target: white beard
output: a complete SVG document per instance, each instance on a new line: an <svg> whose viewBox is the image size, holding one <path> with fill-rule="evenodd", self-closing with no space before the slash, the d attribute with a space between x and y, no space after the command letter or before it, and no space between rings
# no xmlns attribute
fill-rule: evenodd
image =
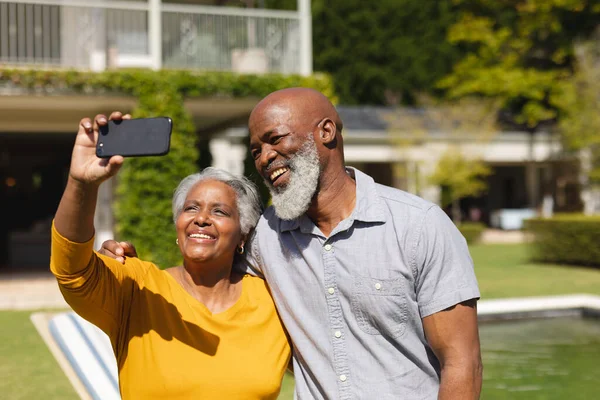
<svg viewBox="0 0 600 400"><path fill-rule="evenodd" d="M303 215L308 209L317 190L320 173L320 166L317 148L312 135L308 135L308 139L291 160L289 164L289 181L287 185L281 188L277 188L268 182L267 185L272 197L272 202L276 215L283 220L293 220Z"/></svg>

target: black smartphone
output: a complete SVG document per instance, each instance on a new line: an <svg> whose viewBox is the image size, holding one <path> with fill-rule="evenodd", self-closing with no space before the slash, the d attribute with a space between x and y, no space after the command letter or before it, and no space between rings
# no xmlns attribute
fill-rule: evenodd
<svg viewBox="0 0 600 400"><path fill-rule="evenodd" d="M141 156L155 156L164 155L169 152L172 127L172 120L168 117L158 117L156 118L146 118L115 121L111 119L108 124L100 127L98 139L96 147L96 155L101 158L108 158L116 155L120 155L124 157Z"/></svg>

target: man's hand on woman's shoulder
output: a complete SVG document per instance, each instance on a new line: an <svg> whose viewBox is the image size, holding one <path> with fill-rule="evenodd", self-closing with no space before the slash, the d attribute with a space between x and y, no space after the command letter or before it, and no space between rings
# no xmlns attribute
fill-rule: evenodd
<svg viewBox="0 0 600 400"><path fill-rule="evenodd" d="M126 257L138 257L135 247L129 242L124 241L120 242L113 240L108 240L103 242L101 247L98 253L115 259L120 262L124 263Z"/></svg>

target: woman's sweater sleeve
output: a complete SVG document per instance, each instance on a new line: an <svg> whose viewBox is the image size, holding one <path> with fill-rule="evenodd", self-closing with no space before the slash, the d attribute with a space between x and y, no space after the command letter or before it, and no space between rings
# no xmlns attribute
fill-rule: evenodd
<svg viewBox="0 0 600 400"><path fill-rule="evenodd" d="M123 323L135 292L139 289L139 282L147 272L149 263L144 263L135 258L128 258L124 265L113 259L99 254L93 251L93 238L84 243L77 243L70 241L59 234L53 226L51 252L50 269L57 279L61 291L66 301L78 314L104 331L112 340L116 340L119 334L119 330Z"/></svg>

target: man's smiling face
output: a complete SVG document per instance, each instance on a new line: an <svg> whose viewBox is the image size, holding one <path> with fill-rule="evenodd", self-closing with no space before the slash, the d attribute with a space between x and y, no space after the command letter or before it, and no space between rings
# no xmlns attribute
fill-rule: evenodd
<svg viewBox="0 0 600 400"><path fill-rule="evenodd" d="M249 123L251 152L257 170L263 178L271 193L274 207L277 215L283 219L293 219L297 218L306 212L317 189L320 171L319 158L313 136L313 132L308 127L312 125L312 121L303 121L293 113L293 108L282 104L275 105L267 103L258 105L251 115Z"/></svg>
<svg viewBox="0 0 600 400"><path fill-rule="evenodd" d="M274 105L257 108L252 114L249 122L250 134L250 144L251 154L254 160L256 168L269 186L275 188L283 188L289 181L289 162L303 144L302 138L298 135L291 111L287 107Z"/></svg>

